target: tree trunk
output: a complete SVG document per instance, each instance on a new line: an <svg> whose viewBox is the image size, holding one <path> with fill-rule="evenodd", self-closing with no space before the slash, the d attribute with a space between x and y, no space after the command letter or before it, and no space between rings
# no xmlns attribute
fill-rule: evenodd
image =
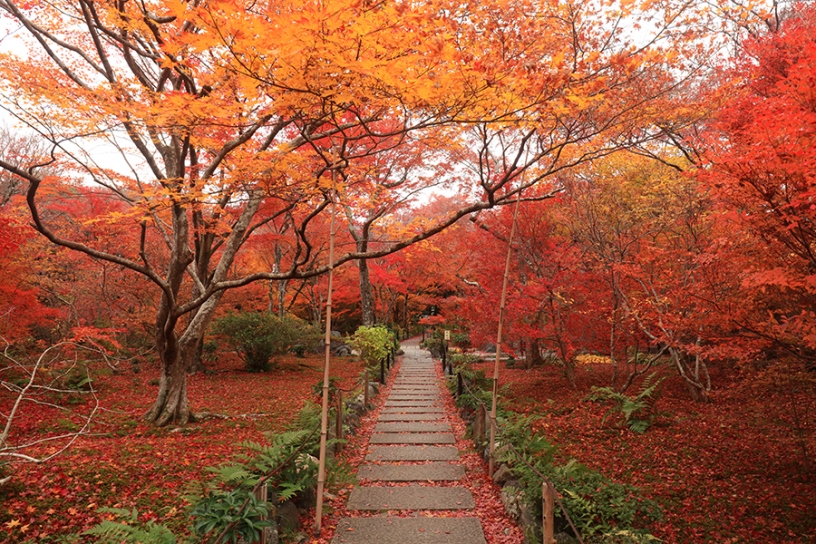
<svg viewBox="0 0 816 544"><path fill-rule="evenodd" d="M205 371L206 369L203 359L204 345L203 335L197 342L189 357L187 360L187 372L191 374Z"/></svg>
<svg viewBox="0 0 816 544"><path fill-rule="evenodd" d="M403 321L404 335L406 339L410 336L408 316L408 312L409 294L406 292L405 296L403 312Z"/></svg>
<svg viewBox="0 0 816 544"><path fill-rule="evenodd" d="M375 322L373 293L370 278L367 260L363 259L358 261L359 269L359 278L362 318L362 325L369 326L373 326ZM367 240L361 240L357 242L357 252L363 252L367 251Z"/></svg>
<svg viewBox="0 0 816 544"><path fill-rule="evenodd" d="M709 402L710 381L707 379L705 384L699 378L699 374L701 367L707 377L708 373L706 363L698 359L696 361L696 367L692 373L691 369L688 369L682 359L682 354L679 353L677 349L669 348L672 359L681 377L685 382L688 388L691 398L696 402Z"/></svg>
<svg viewBox="0 0 816 544"><path fill-rule="evenodd" d="M168 347L160 351L160 356L163 370L160 379L158 395L154 405L145 415L146 420L160 427L172 423L183 425L195 421L195 418L189 407L187 396L186 381L187 375L185 362L182 358L175 339L170 339Z"/></svg>
<svg viewBox="0 0 816 544"><path fill-rule="evenodd" d="M564 360L564 373L567 380L571 388L574 389L577 387L576 381L575 370L575 365L572 361Z"/></svg>
<svg viewBox="0 0 816 544"><path fill-rule="evenodd" d="M543 366L543 360L541 356L540 340L536 338L531 338L528 343L529 347L526 356L526 368L530 369L536 366Z"/></svg>

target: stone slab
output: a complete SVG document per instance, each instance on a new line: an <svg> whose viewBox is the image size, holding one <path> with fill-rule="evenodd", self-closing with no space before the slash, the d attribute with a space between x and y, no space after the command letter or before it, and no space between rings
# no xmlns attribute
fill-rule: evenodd
<svg viewBox="0 0 816 544"><path fill-rule="evenodd" d="M381 445L372 445L365 459L367 461L446 461L457 460L459 455L458 449L453 446L418 446L407 445L403 446Z"/></svg>
<svg viewBox="0 0 816 544"><path fill-rule="evenodd" d="M441 413L383 413L378 417L378 422L401 422L424 421L445 421L445 416Z"/></svg>
<svg viewBox="0 0 816 544"><path fill-rule="evenodd" d="M455 444L455 439L453 434L449 433L374 433L371 437L369 444Z"/></svg>
<svg viewBox="0 0 816 544"><path fill-rule="evenodd" d="M445 422L435 422L431 423L415 422L385 422L376 424L373 432L378 433L386 433L405 432L409 433L444 432L450 432L451 428L449 424Z"/></svg>
<svg viewBox="0 0 816 544"><path fill-rule="evenodd" d="M422 394L437 393L441 390L438 384L429 384L399 385L395 384L390 391L393 393L411 393Z"/></svg>
<svg viewBox="0 0 816 544"><path fill-rule="evenodd" d="M459 510L475 508L475 501L470 490L463 487L428 487L416 485L402 487L357 487L350 494L347 503L347 510L379 511L384 510Z"/></svg>
<svg viewBox="0 0 816 544"><path fill-rule="evenodd" d="M432 394L419 394L397 393L396 396L393 392L388 398L388 401L436 401L441 399L440 395Z"/></svg>
<svg viewBox="0 0 816 544"><path fill-rule="evenodd" d="M464 479L464 467L445 462L431 462L418 465L394 465L390 464L372 465L363 465L358 469L357 478L361 480L388 481L395 482L422 481L452 481Z"/></svg>
<svg viewBox="0 0 816 544"><path fill-rule="evenodd" d="M410 413L435 413L442 414L444 410L440 407L426 406L428 407L417 407L404 406L400 407L384 407L381 414Z"/></svg>
<svg viewBox="0 0 816 544"><path fill-rule="evenodd" d="M344 518L339 521L331 544L485 544L486 542L481 524L477 517L450 518L420 517L418 518L367 517L363 518Z"/></svg>
<svg viewBox="0 0 816 544"><path fill-rule="evenodd" d="M431 407L440 406L440 403L433 400L394 400L390 399L385 402L385 407Z"/></svg>

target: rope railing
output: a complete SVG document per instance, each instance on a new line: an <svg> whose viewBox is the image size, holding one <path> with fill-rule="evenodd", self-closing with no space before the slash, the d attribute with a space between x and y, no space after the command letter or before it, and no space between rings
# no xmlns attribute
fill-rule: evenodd
<svg viewBox="0 0 816 544"><path fill-rule="evenodd" d="M580 544L584 544L580 534L577 529L564 505L560 495L551 480L528 462L524 457L512 443L508 441L504 441L501 445L509 447L513 452L518 460L543 481L544 519L544 531L545 535L544 544L550 544L553 540L552 529L553 525L552 516L552 508L547 506L547 490L553 496L568 523ZM485 411L485 413L489 413L488 407L469 386L466 379L462 376L461 372L457 372L457 385L461 384L468 392L481 406ZM492 417L488 417L492 429L503 438L503 433L496 420ZM550 518L548 524L548 515Z"/></svg>

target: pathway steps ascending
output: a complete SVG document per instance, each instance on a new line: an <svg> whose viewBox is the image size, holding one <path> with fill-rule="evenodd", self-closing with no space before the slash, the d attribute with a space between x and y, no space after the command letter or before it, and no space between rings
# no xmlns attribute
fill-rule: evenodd
<svg viewBox="0 0 816 544"><path fill-rule="evenodd" d="M348 498L347 510L367 515L340 519L331 544L486 544L485 536L479 519L474 516L445 517L445 512L472 511L475 507L473 495L465 486L451 483L464 479L464 468L454 463L459 457L451 427L442 407L439 382L430 355L418 348L418 340L403 342L405 354L399 373L374 428L364 465L358 469L358 478L366 483L354 489ZM370 517L370 512L380 512Z"/></svg>

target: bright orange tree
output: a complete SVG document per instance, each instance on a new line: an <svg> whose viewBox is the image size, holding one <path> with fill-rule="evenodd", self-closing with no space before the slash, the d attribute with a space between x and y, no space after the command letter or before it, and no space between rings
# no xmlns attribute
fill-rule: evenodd
<svg viewBox="0 0 816 544"><path fill-rule="evenodd" d="M39 3L0 0L0 7L11 24L22 27L27 53L0 56L4 107L48 145L28 169L2 158L0 166L28 183L27 202L35 228L54 243L145 276L162 296L155 320L155 342L162 369L158 397L146 417L157 425L190 421L194 416L187 402L186 371L225 290L257 281L308 277L326 272L326 266L313 264L315 244L310 223L327 210L334 184L340 201L352 193L343 173L404 140L443 150L449 170L439 171L435 162L424 165L462 195L461 205L452 213L365 252L350 248L335 263L388 254L443 230L468 213L509 202L518 190L550 180L557 172L659 134L650 129L667 114L678 76L695 63L683 42L631 44L619 23L638 15L661 40L686 40L701 14L691 12L687 2L626 3L626 13L593 3L485 1L363 2L355 0L243 2L235 0L114 2L67 0ZM51 182L44 168L58 165L61 178L91 184L128 207L97 218L131 226L121 248L98 247L93 239L78 240L52 222L39 195ZM232 265L245 243L267 223L288 219L289 267L234 275ZM99 157L100 144L122 152L113 167Z"/></svg>

